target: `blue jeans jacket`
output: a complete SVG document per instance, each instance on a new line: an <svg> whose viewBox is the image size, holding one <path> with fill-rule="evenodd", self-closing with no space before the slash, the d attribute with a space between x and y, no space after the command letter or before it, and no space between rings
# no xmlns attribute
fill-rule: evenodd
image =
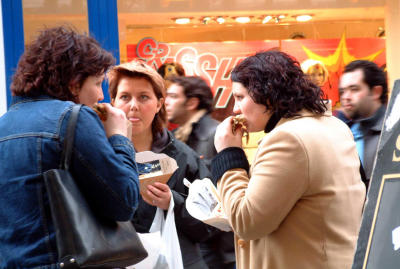
<svg viewBox="0 0 400 269"><path fill-rule="evenodd" d="M43 182L42 173L50 169L58 168L67 124L73 103L52 99L46 95L35 98L27 98L15 97L9 111L0 118L0 268L58 268L54 228L51 218L48 199ZM82 192L88 201L98 213L115 220L126 221L132 218L138 204L139 188L137 167L134 160L135 152L132 144L128 138L118 135L114 135L107 139L103 126L98 117L90 108L83 106L80 112L76 128L73 155L70 170Z"/></svg>

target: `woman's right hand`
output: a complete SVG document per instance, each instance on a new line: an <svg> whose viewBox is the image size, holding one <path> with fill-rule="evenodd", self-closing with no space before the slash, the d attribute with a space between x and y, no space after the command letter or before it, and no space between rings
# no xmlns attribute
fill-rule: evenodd
<svg viewBox="0 0 400 269"><path fill-rule="evenodd" d="M105 106L107 113L107 120L102 122L104 126L106 132L106 136L109 137L117 134L122 135L129 138L128 136L128 132L129 122L126 117L125 113L121 110L117 108L113 107L110 104L106 103Z"/></svg>
<svg viewBox="0 0 400 269"><path fill-rule="evenodd" d="M219 152L226 148L231 147L242 147L242 135L243 131L239 128L235 133L235 135L232 131L232 116L230 116L220 123L217 128L216 131L214 138L214 144L217 151L218 152Z"/></svg>

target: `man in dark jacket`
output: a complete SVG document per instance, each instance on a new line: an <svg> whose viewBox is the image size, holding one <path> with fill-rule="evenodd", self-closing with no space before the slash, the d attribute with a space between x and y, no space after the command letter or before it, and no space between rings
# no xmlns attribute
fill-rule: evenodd
<svg viewBox="0 0 400 269"><path fill-rule="evenodd" d="M217 153L214 144L214 139L215 131L219 123L210 116L213 106L213 95L211 89L203 79L199 77L176 77L168 77L170 84L167 90L167 96L165 102L167 112L168 120L172 123L180 125L174 132L175 137L185 143L198 153L209 167L211 160ZM233 233L227 233L221 231L212 238L201 245L203 256L210 269L214 269L234 268L235 264L235 257L233 239Z"/></svg>
<svg viewBox="0 0 400 269"><path fill-rule="evenodd" d="M179 124L178 128L174 130L174 134L177 139L187 144L199 154L202 159L206 160L207 165L216 154L216 150L214 146L214 134L219 122L214 119L210 116L213 106L213 97L211 89L203 79L199 77L187 77L177 76L169 78L170 84L167 90L167 96L165 102L169 122Z"/></svg>
<svg viewBox="0 0 400 269"><path fill-rule="evenodd" d="M352 123L350 126L355 140L360 158L365 171L366 179L366 185L368 186L372 171L385 114L388 97L388 92L386 76L383 70L374 63L366 60L356 60L347 65L340 79L339 87L341 104L347 117Z"/></svg>

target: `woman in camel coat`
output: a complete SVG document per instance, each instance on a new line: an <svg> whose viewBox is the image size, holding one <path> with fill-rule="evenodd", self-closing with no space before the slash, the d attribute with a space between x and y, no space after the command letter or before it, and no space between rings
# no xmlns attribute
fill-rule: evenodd
<svg viewBox="0 0 400 269"><path fill-rule="evenodd" d="M296 61L286 54L278 51L269 51L255 54L242 61L232 72L233 94L235 100L234 113L243 115L247 122L247 129L251 132L265 130L266 134L260 143L251 170L242 148L241 130L232 133L232 117L228 118L218 126L215 138L215 145L218 152L212 163L212 171L215 178L219 178L218 188L220 192L224 211L228 218L235 234L237 265L239 269L284 269L288 268L342 269L351 267L356 244L365 196L365 188L359 173L359 160L351 132L345 124L331 115L321 98L321 90L306 78Z"/></svg>

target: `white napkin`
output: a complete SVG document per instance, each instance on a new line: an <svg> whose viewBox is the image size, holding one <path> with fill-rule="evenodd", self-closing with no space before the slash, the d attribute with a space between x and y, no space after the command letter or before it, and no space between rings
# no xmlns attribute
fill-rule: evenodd
<svg viewBox="0 0 400 269"><path fill-rule="evenodd" d="M189 194L186 200L186 207L190 215L195 218L200 220L205 223L212 226L224 231L230 231L232 230L227 218L223 211L218 193L214 185L209 178L205 178L201 180L197 179L191 183L186 179L184 179L184 183L189 189Z"/></svg>

